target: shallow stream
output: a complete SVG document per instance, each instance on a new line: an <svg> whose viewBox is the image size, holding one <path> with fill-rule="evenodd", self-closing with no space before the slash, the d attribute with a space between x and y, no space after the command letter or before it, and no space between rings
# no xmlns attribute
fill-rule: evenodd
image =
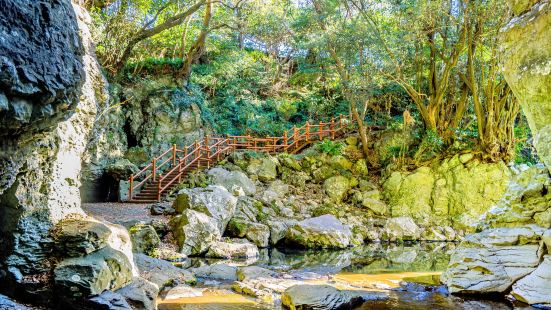
<svg viewBox="0 0 551 310"><path fill-rule="evenodd" d="M366 302L357 309L487 309L535 309L524 305L515 305L505 299L477 298L463 298L449 295L444 286L439 285L439 275L447 266L451 253L455 247L455 243L417 243L400 245L392 244L372 244L340 251L318 250L298 251L300 250L268 249L263 250L259 259L252 261L227 261L200 259L192 259L190 264L195 265L225 263L239 266L255 265L283 273L287 276L310 283L320 283L345 284L359 290L371 292L385 296L385 298ZM204 310L219 310L280 309L281 306L258 304L254 299L232 292L230 282L207 280L200 280L198 286L205 289L200 296L168 301L160 301L159 310L191 309Z"/></svg>

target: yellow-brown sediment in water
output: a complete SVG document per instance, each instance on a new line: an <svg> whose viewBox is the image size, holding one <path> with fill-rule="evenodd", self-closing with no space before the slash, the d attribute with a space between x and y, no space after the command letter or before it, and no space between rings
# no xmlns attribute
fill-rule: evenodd
<svg viewBox="0 0 551 310"><path fill-rule="evenodd" d="M403 272L401 273L368 274L344 273L337 274L332 278L338 282L348 283L350 285L366 288L376 288L381 286L385 286L391 288L395 288L399 287L400 282L415 282L423 284L437 285L437 277L440 276L441 272Z"/></svg>
<svg viewBox="0 0 551 310"><path fill-rule="evenodd" d="M159 305L163 304L166 305L174 304L178 305L187 304L245 304L252 305L256 303L252 300L245 297L245 296L227 291L213 291L207 290L203 292L203 296L194 297L190 297L175 299L162 300L158 300Z"/></svg>

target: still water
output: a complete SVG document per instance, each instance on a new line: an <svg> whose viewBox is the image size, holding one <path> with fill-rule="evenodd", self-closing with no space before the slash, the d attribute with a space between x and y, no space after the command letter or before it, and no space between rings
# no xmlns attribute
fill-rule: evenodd
<svg viewBox="0 0 551 310"><path fill-rule="evenodd" d="M258 260L226 263L237 265L255 265L284 273L295 278L315 283L319 279L328 278L337 283L345 283L359 290L371 291L386 296L380 300L368 301L358 308L362 310L375 309L535 309L527 306L515 305L505 300L484 298L468 299L449 295L443 286L439 285L439 275L447 266L449 258L455 247L454 243L416 243L399 245L393 244L372 244L340 251L268 249L263 250ZM206 280L199 282L199 287L204 289L201 296L169 301L160 301L159 310L195 309L200 310L240 310L281 309L281 306L260 304L253 299L233 292L230 283ZM220 260L192 259L190 263L195 266L206 264L220 263Z"/></svg>

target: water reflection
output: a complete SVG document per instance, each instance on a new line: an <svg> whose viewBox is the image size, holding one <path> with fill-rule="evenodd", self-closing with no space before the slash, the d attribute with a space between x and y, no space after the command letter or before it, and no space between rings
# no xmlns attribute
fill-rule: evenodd
<svg viewBox="0 0 551 310"><path fill-rule="evenodd" d="M456 246L454 243L432 243L386 244L371 244L339 251L319 250L299 250L282 248L274 249L263 249L258 259L246 261L233 261L196 258L190 260L189 265L196 267L208 264L227 264L235 266L255 265L277 271L293 278L308 281L324 278L329 279L338 286L339 283L353 286L361 290L383 290L388 293L388 298L384 300L370 301L363 304L359 309L365 310L370 309L529 309L529 306L516 306L504 300L471 300L449 295L444 286L439 285L439 275L447 266L449 258ZM257 304L253 299L230 292L230 283L206 281L200 281L199 287L217 286L218 293L210 293L194 299L174 300L159 305L160 310L186 309L211 310L238 310L279 309L279 306Z"/></svg>

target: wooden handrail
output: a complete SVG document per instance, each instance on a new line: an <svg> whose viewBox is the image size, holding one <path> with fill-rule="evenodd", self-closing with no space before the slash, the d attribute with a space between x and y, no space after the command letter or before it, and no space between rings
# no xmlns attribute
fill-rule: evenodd
<svg viewBox="0 0 551 310"><path fill-rule="evenodd" d="M327 122L321 122L314 124L307 123L301 127L294 127L284 132L283 136L253 137L249 135L227 135L223 137L206 135L201 139L179 149L175 143L158 156L153 158L151 162L129 178L129 199L132 200L141 187L152 182L157 190L156 197L159 201L162 194L172 186L175 182L180 181L193 165L197 164L199 170L203 161L209 167L219 161L225 156L236 150L249 150L273 153L282 152L296 152L312 141L320 141L326 138L334 140L348 129L349 118L341 115L337 118L332 118ZM168 164L169 169L163 174L159 174L160 169ZM165 158L170 153L170 157Z"/></svg>

